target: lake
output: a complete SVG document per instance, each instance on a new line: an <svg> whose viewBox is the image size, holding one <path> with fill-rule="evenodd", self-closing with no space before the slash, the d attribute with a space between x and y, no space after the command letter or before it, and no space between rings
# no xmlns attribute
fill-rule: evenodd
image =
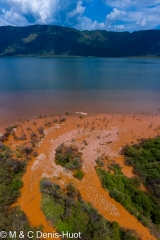
<svg viewBox="0 0 160 240"><path fill-rule="evenodd" d="M0 58L0 125L6 123L10 123L19 119L23 120L27 118L36 117L43 115L51 115L68 112L74 113L80 111L93 114L98 113L120 113L124 114L139 113L160 113L160 59L144 58L84 58L69 57L59 58L14 57Z"/></svg>

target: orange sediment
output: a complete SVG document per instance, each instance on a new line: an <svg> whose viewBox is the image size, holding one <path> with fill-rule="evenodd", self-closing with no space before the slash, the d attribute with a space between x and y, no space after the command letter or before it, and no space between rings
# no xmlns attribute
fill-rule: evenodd
<svg viewBox="0 0 160 240"><path fill-rule="evenodd" d="M126 210L120 204L110 197L108 192L103 189L99 179L94 168L94 163L95 159L91 159L102 153L108 154L112 158L119 164L121 165L123 173L128 177L133 177L132 168L124 165L123 156L119 155L120 148L127 144L136 143L138 138L143 138L154 137L160 133L159 123L160 117L158 116L133 116L129 115L124 116L120 115L100 115L96 116L83 117L81 120L79 117L67 117L67 121L60 126L54 127L51 129L40 145L38 151L38 157L29 162L26 173L23 177L24 186L21 191L21 196L18 200L18 203L29 218L29 220L33 226L43 225L44 227L43 232L49 232L56 231L46 219L41 209L41 196L39 184L40 180L44 177L48 177L53 180L56 179L60 184L64 185L71 181L73 182L79 190L84 200L90 202L104 217L110 221L116 221L123 227L136 230L141 239L150 240L157 239L150 234L149 230L142 225L139 221ZM54 151L57 146L64 142L69 144L73 142L78 145L79 148L83 147L83 139L87 140L86 153L84 148L83 152L84 170L85 174L83 180L79 181L72 177L72 174L54 163ZM105 138L107 143L103 145Z"/></svg>

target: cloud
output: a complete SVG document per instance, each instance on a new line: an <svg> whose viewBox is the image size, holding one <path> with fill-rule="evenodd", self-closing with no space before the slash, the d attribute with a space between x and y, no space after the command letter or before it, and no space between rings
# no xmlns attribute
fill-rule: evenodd
<svg viewBox="0 0 160 240"><path fill-rule="evenodd" d="M139 8L147 7L151 7L157 5L159 5L160 3L160 1L158 0L140 0L142 1L136 0L103 0L101 1L106 3L106 5L113 7L124 8L122 9L129 8L135 6Z"/></svg>
<svg viewBox="0 0 160 240"><path fill-rule="evenodd" d="M117 24L108 24L110 25L106 25L106 29L110 31L118 31L116 32L123 31L125 27L125 26L121 24L117 25L119 24L115 25Z"/></svg>
<svg viewBox="0 0 160 240"><path fill-rule="evenodd" d="M124 25L113 25L113 28L117 30L120 30L124 29Z"/></svg>
<svg viewBox="0 0 160 240"><path fill-rule="evenodd" d="M3 19L0 19L0 24L3 25L8 25L9 19L12 19L14 23L14 25L22 25L27 24L27 20L21 15L13 11L13 9L12 9L8 11L7 11L4 9L2 10L3 14Z"/></svg>
<svg viewBox="0 0 160 240"><path fill-rule="evenodd" d="M102 0L102 2L106 4L106 6L112 7L113 10L108 14L107 14L106 18L108 22L114 22L115 26L122 25L123 25L125 30L131 31L143 29L152 29L159 28L160 16L160 1L158 0L151 0L153 1L147 0L140 0L142 1L136 0L122 0L124 1L116 0ZM112 27L113 29L113 25L111 25Z"/></svg>
<svg viewBox="0 0 160 240"><path fill-rule="evenodd" d="M55 1L49 0L30 0L32 1L24 0L2 0L2 4L4 4L4 7L7 9L1 17L2 19L2 16L5 20L6 24L16 25L17 23L17 18L18 16L21 20L25 20L18 24L19 26L23 22L23 24L32 23L39 23L46 24L44 23L54 22L54 18L57 8L58 10L59 4L59 0L53 0Z"/></svg>
<svg viewBox="0 0 160 240"><path fill-rule="evenodd" d="M102 30L106 28L106 24L103 22L99 23L98 21L92 21L91 19L84 16L85 17L81 17L78 19L78 23L73 27L80 29L81 30L85 30L83 29L88 30L95 30L97 29Z"/></svg>
<svg viewBox="0 0 160 240"><path fill-rule="evenodd" d="M103 22L99 22L88 17L84 15L86 7L84 4L91 4L94 0L83 0L78 1L74 0L30 0L32 1L26 0L2 0L2 4L4 9L8 9L4 11L6 12L1 12L0 17L0 25L16 25L20 26L34 24L57 24L77 28L81 30L87 29L90 30L101 29L105 29L105 18Z"/></svg>
<svg viewBox="0 0 160 240"><path fill-rule="evenodd" d="M151 29L159 28L160 16L160 0L140 0L94 0L0 0L0 25L8 25L23 26L35 24L54 24L63 26L72 27L82 30L88 29L89 30L102 29L106 30L121 31L125 30L132 31L142 29Z"/></svg>
<svg viewBox="0 0 160 240"><path fill-rule="evenodd" d="M145 27L147 23L147 18L145 17L144 16L141 20L136 22L137 25L143 27Z"/></svg>
<svg viewBox="0 0 160 240"><path fill-rule="evenodd" d="M125 13L127 12L120 10L119 10L116 8L114 8L112 12L109 12L111 13L106 16L107 20L111 20L111 21L119 19L127 14Z"/></svg>
<svg viewBox="0 0 160 240"><path fill-rule="evenodd" d="M78 1L76 8L77 9L72 9L74 10L68 13L68 17L70 17L70 18L75 16L78 15L82 15L84 12L86 8L82 6L82 1Z"/></svg>

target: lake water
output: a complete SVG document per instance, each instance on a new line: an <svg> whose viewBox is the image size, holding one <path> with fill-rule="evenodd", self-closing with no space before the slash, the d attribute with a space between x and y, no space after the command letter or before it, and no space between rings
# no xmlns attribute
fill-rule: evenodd
<svg viewBox="0 0 160 240"><path fill-rule="evenodd" d="M138 113L142 112L149 113L160 113L160 59L138 58L108 59L110 58L45 58L23 57L11 57L9 58L0 58L0 124L18 120L46 114L49 115L60 113L81 111L89 113Z"/></svg>

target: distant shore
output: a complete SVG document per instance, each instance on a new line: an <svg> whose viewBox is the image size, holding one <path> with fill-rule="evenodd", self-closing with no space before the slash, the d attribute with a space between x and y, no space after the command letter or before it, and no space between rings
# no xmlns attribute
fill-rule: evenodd
<svg viewBox="0 0 160 240"><path fill-rule="evenodd" d="M56 55L85 56L108 57L116 57L145 56L149 55L154 56L154 55L159 56L159 42L160 30L149 30L130 32L125 31L123 32L108 31L104 30L86 31L80 31L76 29L54 25L33 25L24 27L8 26L0 26L0 33L1 37L0 42L1 46L0 53L1 56L30 55L38 56L39 55ZM146 40L149 39L149 42Z"/></svg>
<svg viewBox="0 0 160 240"><path fill-rule="evenodd" d="M133 56L113 57L94 56L82 56L76 55L78 56L72 55L52 55L48 54L44 55L46 54L41 55L37 54L36 55L34 54L22 55L24 54L19 54L17 55L13 55L9 56L8 54L8 56L4 55L0 55L0 58L5 58L22 57L27 57L48 58L99 58L114 59L114 58L117 59L133 59L131 58L135 59L138 58L142 59L140 58L153 59L151 58L155 59L159 59L160 57L160 56L154 55L149 55L135 56L137 55Z"/></svg>

